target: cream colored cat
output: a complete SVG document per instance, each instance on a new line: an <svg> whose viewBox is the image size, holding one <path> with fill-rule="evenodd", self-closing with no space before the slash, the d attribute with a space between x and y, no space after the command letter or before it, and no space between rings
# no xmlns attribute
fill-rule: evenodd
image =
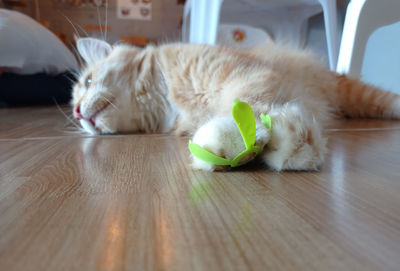
<svg viewBox="0 0 400 271"><path fill-rule="evenodd" d="M287 51L271 43L264 48L247 52L214 46L181 44L168 44L157 47L151 46L141 49L125 45L110 46L107 42L90 38L78 40L78 51L88 64L74 88L72 103L75 117L90 134L102 134L124 132L154 132L184 134L194 134L193 141L216 154L231 159L246 148L231 116L232 101L237 98L250 104L256 116L262 113L270 114L273 121L272 133L258 121L255 144L265 148L260 156L269 167L276 170L315 170L322 164L326 150L326 137L323 130L327 123L335 116L400 118L400 97L330 71L308 53ZM220 168L193 158L193 168L206 170L215 170Z"/></svg>

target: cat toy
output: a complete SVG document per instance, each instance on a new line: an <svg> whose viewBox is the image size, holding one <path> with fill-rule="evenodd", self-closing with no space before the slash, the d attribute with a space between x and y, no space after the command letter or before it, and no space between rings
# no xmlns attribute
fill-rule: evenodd
<svg viewBox="0 0 400 271"><path fill-rule="evenodd" d="M189 150L195 157L208 163L215 165L237 167L246 164L257 156L261 150L260 146L255 146L256 130L256 125L253 111L250 106L246 103L236 99L234 102L232 109L232 116L239 130L246 147L246 149L240 153L234 158L231 160L218 156L214 154L195 143L190 140L189 143ZM264 125L271 131L272 129L272 120L269 115L261 114L260 117Z"/></svg>

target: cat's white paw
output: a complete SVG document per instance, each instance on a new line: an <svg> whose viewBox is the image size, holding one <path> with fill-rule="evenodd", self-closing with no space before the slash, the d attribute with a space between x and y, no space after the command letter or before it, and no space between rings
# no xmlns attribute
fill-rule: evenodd
<svg viewBox="0 0 400 271"><path fill-rule="evenodd" d="M232 117L220 117L213 119L202 126L197 130L193 138L193 142L199 145L218 156L226 158L230 160L236 157L240 153L246 149L246 148L241 135ZM230 166L218 166L210 164L192 156L192 168L208 171L211 171L228 169ZM268 141L270 137L269 131L261 124L257 123L256 128L256 141L255 145L260 146L262 149Z"/></svg>
<svg viewBox="0 0 400 271"><path fill-rule="evenodd" d="M273 121L272 136L263 155L263 159L268 166L278 171L285 170L316 170L322 164L326 150L326 139L322 134L322 130L316 120L307 114L300 106L293 104L288 104L270 112Z"/></svg>

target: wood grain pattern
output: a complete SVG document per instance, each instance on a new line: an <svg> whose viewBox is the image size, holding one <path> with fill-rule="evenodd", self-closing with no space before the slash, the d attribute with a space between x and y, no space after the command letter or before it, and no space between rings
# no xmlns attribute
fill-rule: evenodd
<svg viewBox="0 0 400 271"><path fill-rule="evenodd" d="M54 107L25 107L21 108L6 108L0 109L0 140L5 139L17 139L59 136L77 136L78 129L72 125L70 121L66 117L72 117L72 111L69 107L65 107L58 109Z"/></svg>
<svg viewBox="0 0 400 271"><path fill-rule="evenodd" d="M231 172L211 173L191 170L188 161L187 139L160 135L135 135L92 137L64 133L58 123L63 119L54 108L8 109L0 112L0 270L398 270L400 265L400 171L398 167L400 154L400 123L384 121L344 121L339 126L358 130L332 131L329 146L330 152L322 169L318 172L272 172L255 164ZM363 128L378 128L366 132Z"/></svg>

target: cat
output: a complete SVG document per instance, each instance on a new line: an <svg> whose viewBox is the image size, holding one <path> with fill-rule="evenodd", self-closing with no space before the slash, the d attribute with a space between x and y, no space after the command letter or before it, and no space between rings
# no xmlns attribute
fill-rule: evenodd
<svg viewBox="0 0 400 271"><path fill-rule="evenodd" d="M91 38L85 38L77 40L77 49L87 64L73 89L73 114L87 132L94 134L106 134L123 132L168 133L180 135L193 135L193 141L217 155L231 159L245 149L243 140L231 116L232 103L236 98L249 104L257 117L261 113L270 114L274 127L271 131L256 119L256 145L264 149L259 156L269 168L277 171L288 170L317 170L323 162L327 149L327 137L324 131L332 119L339 117L357 117L399 119L400 115L400 96L336 73L329 70L308 52L287 50L271 42L263 47L247 51L217 46L175 43L141 48L121 44L113 46L104 41ZM210 171L225 169L192 157L192 168Z"/></svg>

